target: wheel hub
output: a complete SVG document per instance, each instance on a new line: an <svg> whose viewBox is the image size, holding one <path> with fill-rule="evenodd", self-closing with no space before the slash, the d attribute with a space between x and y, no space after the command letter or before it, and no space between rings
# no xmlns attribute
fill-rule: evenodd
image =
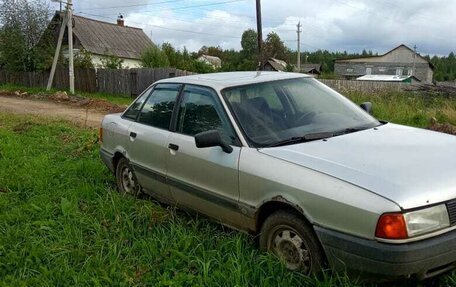
<svg viewBox="0 0 456 287"><path fill-rule="evenodd" d="M293 270L299 270L307 274L311 268L311 262L308 249L303 239L299 236L297 232L288 228L280 228L273 234L272 251L284 262L288 269Z"/></svg>
<svg viewBox="0 0 456 287"><path fill-rule="evenodd" d="M135 179L132 172L129 167L126 167L122 169L122 177L121 175L123 190L124 188L125 193L133 194L136 192L137 186Z"/></svg>

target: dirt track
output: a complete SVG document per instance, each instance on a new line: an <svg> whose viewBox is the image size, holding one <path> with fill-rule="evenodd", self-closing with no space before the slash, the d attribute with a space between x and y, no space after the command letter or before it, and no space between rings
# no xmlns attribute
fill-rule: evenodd
<svg viewBox="0 0 456 287"><path fill-rule="evenodd" d="M33 100L11 97L0 96L0 112L8 112L18 114L23 114L40 115L55 118L65 119L80 125L94 128L98 128L105 113L104 113L90 109L75 107L63 104L54 103L49 101Z"/></svg>

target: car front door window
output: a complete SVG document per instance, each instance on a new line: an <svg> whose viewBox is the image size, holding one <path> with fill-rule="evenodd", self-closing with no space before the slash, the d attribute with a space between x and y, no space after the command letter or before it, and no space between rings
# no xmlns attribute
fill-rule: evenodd
<svg viewBox="0 0 456 287"><path fill-rule="evenodd" d="M179 107L178 123L177 132L187 135L193 136L199 133L211 130L215 130L219 131L225 141L231 144L235 141L236 137L227 117L219 101L217 101L216 94L212 91L204 88L188 87L185 88L182 101Z"/></svg>

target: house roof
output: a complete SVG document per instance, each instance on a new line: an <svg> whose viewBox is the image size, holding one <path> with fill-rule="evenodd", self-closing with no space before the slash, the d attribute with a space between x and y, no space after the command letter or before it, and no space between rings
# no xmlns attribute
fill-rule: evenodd
<svg viewBox="0 0 456 287"><path fill-rule="evenodd" d="M414 79L414 80L419 82L420 80L415 77L411 75L406 76L388 75L364 75L364 76L357 78L357 80L362 81L372 81L391 82L402 82L410 78Z"/></svg>
<svg viewBox="0 0 456 287"><path fill-rule="evenodd" d="M273 68L274 70L279 71L285 71L287 66L287 63L285 61L273 58L270 58L267 62L266 64L270 64Z"/></svg>
<svg viewBox="0 0 456 287"><path fill-rule="evenodd" d="M314 70L319 73L321 72L321 64L307 63L303 63L305 64L301 64L301 72L309 73L310 72Z"/></svg>
<svg viewBox="0 0 456 287"><path fill-rule="evenodd" d="M140 59L142 52L153 44L149 37L144 32L142 29L128 26L120 26L114 23L110 23L74 15L74 24L73 33L79 40L84 49L93 54L104 55L113 55L121 58L136 59ZM60 17L57 12L55 17Z"/></svg>
<svg viewBox="0 0 456 287"><path fill-rule="evenodd" d="M415 51L410 48L404 44L402 44L398 46L381 55L371 56L351 57L350 58L336 59L335 62L343 62L351 60L360 60L367 59L380 58L390 53L399 48L403 47L409 50L414 53ZM428 62L432 69L434 69L434 65L429 61L418 53L416 53L418 57L419 57L427 62Z"/></svg>

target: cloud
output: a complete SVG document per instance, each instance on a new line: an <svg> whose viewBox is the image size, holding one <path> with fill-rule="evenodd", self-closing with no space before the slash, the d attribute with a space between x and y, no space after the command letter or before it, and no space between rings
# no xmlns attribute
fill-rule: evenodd
<svg viewBox="0 0 456 287"><path fill-rule="evenodd" d="M434 54L445 55L456 50L456 29L454 29L453 18L456 13L456 6L453 1L441 0L423 0L405 1L383 0L325 0L313 1L291 0L262 0L262 6L264 39L270 31L276 31L291 49L296 49L296 24L300 21L303 26L301 50L325 49L335 51L359 52L364 49L382 53L402 43L411 46L416 44L421 54ZM120 12L124 15L127 25L141 27L157 43L169 42L179 48L187 47L190 51L197 51L202 46L220 46L225 49L240 49L240 39L242 32L249 28L256 29L255 4L254 0L249 0L225 3L229 0L160 0L137 2L133 3L119 0L97 0L95 4L87 1L75 2L75 12L85 16L113 22ZM221 2L225 4L212 5Z"/></svg>

